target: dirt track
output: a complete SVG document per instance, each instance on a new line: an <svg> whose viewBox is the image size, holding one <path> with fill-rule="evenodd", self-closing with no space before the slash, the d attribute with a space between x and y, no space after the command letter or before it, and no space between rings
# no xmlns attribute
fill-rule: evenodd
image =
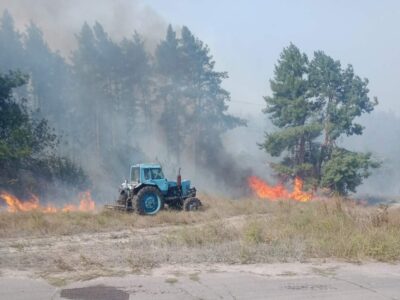
<svg viewBox="0 0 400 300"><path fill-rule="evenodd" d="M224 255L227 245L222 245L204 252L203 249L190 249L173 244L167 239L182 226L169 225L142 229L136 229L99 233L89 233L61 236L49 236L28 238L24 237L16 238L2 238L0 245L0 269L10 274L14 272L25 272L35 277L41 277L56 285L62 285L68 282L78 280L85 280L102 276L123 275L133 273L140 273L166 262L175 263L188 263L220 260ZM224 221L234 224L243 222L243 217L232 217ZM214 250L219 251L214 258L208 255ZM202 225L200 224L190 226L191 228Z"/></svg>

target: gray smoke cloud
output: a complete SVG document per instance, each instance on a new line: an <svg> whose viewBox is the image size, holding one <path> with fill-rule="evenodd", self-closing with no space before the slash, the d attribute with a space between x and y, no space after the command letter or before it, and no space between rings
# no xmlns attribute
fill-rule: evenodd
<svg viewBox="0 0 400 300"><path fill-rule="evenodd" d="M375 158L379 159L382 163L381 167L373 172L371 176L358 188L358 196L366 195L388 197L392 197L400 195L400 188L399 184L400 178L400 159L399 155L400 143L400 119L395 113L376 111L360 118L360 122L365 128L364 134L360 136L353 136L349 138L343 138L342 142L344 146L357 151L367 151L372 153Z"/></svg>
<svg viewBox="0 0 400 300"><path fill-rule="evenodd" d="M152 50L158 41L164 36L167 23L152 9L148 6L137 0L87 0L83 1L77 0L37 0L33 1L29 0L2 0L0 3L0 11L8 10L14 18L16 27L22 32L31 20L43 30L44 37L52 49L60 50L62 54L68 56L70 52L76 45L76 40L74 35L79 31L85 21L92 25L96 20L104 26L106 31L116 40L131 36L136 30L146 38L145 43Z"/></svg>

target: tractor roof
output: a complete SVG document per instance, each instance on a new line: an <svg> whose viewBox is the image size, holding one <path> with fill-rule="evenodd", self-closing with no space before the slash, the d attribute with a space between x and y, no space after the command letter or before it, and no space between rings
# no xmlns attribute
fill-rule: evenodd
<svg viewBox="0 0 400 300"><path fill-rule="evenodd" d="M152 163L142 163L140 164L136 164L131 167L149 168L161 168L161 165L160 164Z"/></svg>

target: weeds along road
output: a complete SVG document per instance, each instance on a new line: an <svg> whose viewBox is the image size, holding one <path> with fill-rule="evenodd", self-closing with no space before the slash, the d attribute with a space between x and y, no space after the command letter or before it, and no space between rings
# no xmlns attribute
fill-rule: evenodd
<svg viewBox="0 0 400 300"><path fill-rule="evenodd" d="M302 203L282 202L270 203L258 200L235 201L207 199L205 203L205 210L194 213L163 211L152 218L116 212L47 214L34 212L12 214L0 212L0 299L101 299L99 295L106 295L108 299L145 299L150 297L160 299L308 299L312 297L338 299L399 299L400 291L400 212L398 207L382 210L378 208L361 206L351 203L324 202Z"/></svg>

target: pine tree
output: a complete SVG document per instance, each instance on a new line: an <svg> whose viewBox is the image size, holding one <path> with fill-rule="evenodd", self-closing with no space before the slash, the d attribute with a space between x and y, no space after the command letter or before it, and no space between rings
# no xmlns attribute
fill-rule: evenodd
<svg viewBox="0 0 400 300"><path fill-rule="evenodd" d="M207 165L218 150L223 148L221 142L221 134L227 130L245 124L243 120L227 114L227 103L230 99L229 93L221 87L222 81L227 78L227 72L218 72L214 70L215 64L207 46L192 34L188 28L184 26L181 32L181 38L176 38L176 34L169 25L166 38L158 47L156 53L156 58L158 69L163 76L163 84L158 93L165 99L165 104L161 124L167 134L167 145L180 156L180 148L192 148L195 165Z"/></svg>
<svg viewBox="0 0 400 300"><path fill-rule="evenodd" d="M308 65L308 57L298 49L295 45L292 44L283 50L277 65L275 66L274 79L270 81L272 93L272 97L264 97L267 107L264 112L268 114L273 124L280 129L275 132L266 134L266 139L262 146L265 150L273 156L278 156L285 155L281 163L272 165L277 172L285 179L295 176L305 177L310 176L313 172L313 163L315 159L315 146L313 141L320 133L320 124L314 121L315 105L308 98L308 83L307 79Z"/></svg>
<svg viewBox="0 0 400 300"><path fill-rule="evenodd" d="M0 20L0 71L5 72L12 70L18 70L25 71L25 55L21 38L21 34L16 30L13 19L9 12L5 10Z"/></svg>
<svg viewBox="0 0 400 300"><path fill-rule="evenodd" d="M283 157L280 163L274 165L275 171L280 175L287 178L298 176L303 177L316 186L326 187L341 194L345 194L351 191L355 191L356 186L362 183L362 179L370 175L370 169L378 167L379 163L375 161L369 153L357 153L342 148L337 145L338 138L344 135L362 134L363 127L355 122L355 118L372 111L377 102L370 99L368 95L368 80L363 80L356 76L350 64L346 69L342 69L340 62L334 60L320 51L315 52L313 59L309 63L306 55L301 53L299 49L292 44L284 49L275 69L275 76L271 83L272 97L265 97L267 107L264 112L268 114L273 124L279 129L275 132L266 134L266 138L261 147L272 156Z"/></svg>
<svg viewBox="0 0 400 300"><path fill-rule="evenodd" d="M81 126L80 133L76 133L80 140L77 141L81 147L90 147L95 153L98 158L100 157L100 96L99 81L101 75L98 64L100 55L96 46L96 42L94 34L88 23L84 23L79 34L75 35L79 46L72 54L72 71L75 78L75 88L77 91L76 101L75 105L79 107L76 118L81 121Z"/></svg>
<svg viewBox="0 0 400 300"><path fill-rule="evenodd" d="M351 64L343 69L339 61L336 61L321 51L316 51L310 64L309 72L310 96L315 99L318 115L318 120L323 126L323 141L320 146L318 163L317 168L320 181L322 186L332 189L342 194L355 191L356 186L362 183L362 179L370 175L370 169L379 167L380 163L372 159L371 154L353 152L339 147L336 142L340 136L362 135L364 128L354 120L365 113L370 113L378 103L375 97L372 101L369 97L368 80L355 75Z"/></svg>
<svg viewBox="0 0 400 300"><path fill-rule="evenodd" d="M183 79L181 65L181 53L179 49L178 41L176 34L171 25L168 25L166 37L158 46L155 53L155 69L158 76L158 84L157 95L158 101L162 107L159 123L165 134L165 140L169 157L175 157L179 166L181 162L182 149L185 146L184 141L185 137L184 128L186 120L186 112L182 93Z"/></svg>
<svg viewBox="0 0 400 300"><path fill-rule="evenodd" d="M182 63L185 75L184 79L185 95L190 101L187 105L189 109L189 121L186 127L192 133L195 159L196 165L208 165L213 158L212 154L222 149L221 140L221 134L228 130L245 124L246 122L227 113L228 106L227 104L230 100L230 95L226 90L221 87L222 81L228 77L227 72L218 72L214 70L215 66L215 62L210 54L208 46L194 36L185 25L182 29L182 36L180 40L182 56Z"/></svg>
<svg viewBox="0 0 400 300"><path fill-rule="evenodd" d="M47 44L43 37L43 33L32 21L27 28L24 38L24 44L27 61L25 65L30 76L32 88L31 92L40 117L46 117L50 122L56 126L59 131L64 131L67 124L66 115L70 78L69 70L65 61L60 54L52 51Z"/></svg>
<svg viewBox="0 0 400 300"><path fill-rule="evenodd" d="M153 123L155 123L154 116L156 112L154 109L154 102L150 91L152 72L150 60L150 57L145 48L143 39L136 31L131 39L124 39L121 44L121 48L123 54L122 58L124 63L119 76L123 83L122 87L123 93L123 103L128 106L123 110L129 113L125 116L129 122L130 128L137 129L148 132L153 130Z"/></svg>

